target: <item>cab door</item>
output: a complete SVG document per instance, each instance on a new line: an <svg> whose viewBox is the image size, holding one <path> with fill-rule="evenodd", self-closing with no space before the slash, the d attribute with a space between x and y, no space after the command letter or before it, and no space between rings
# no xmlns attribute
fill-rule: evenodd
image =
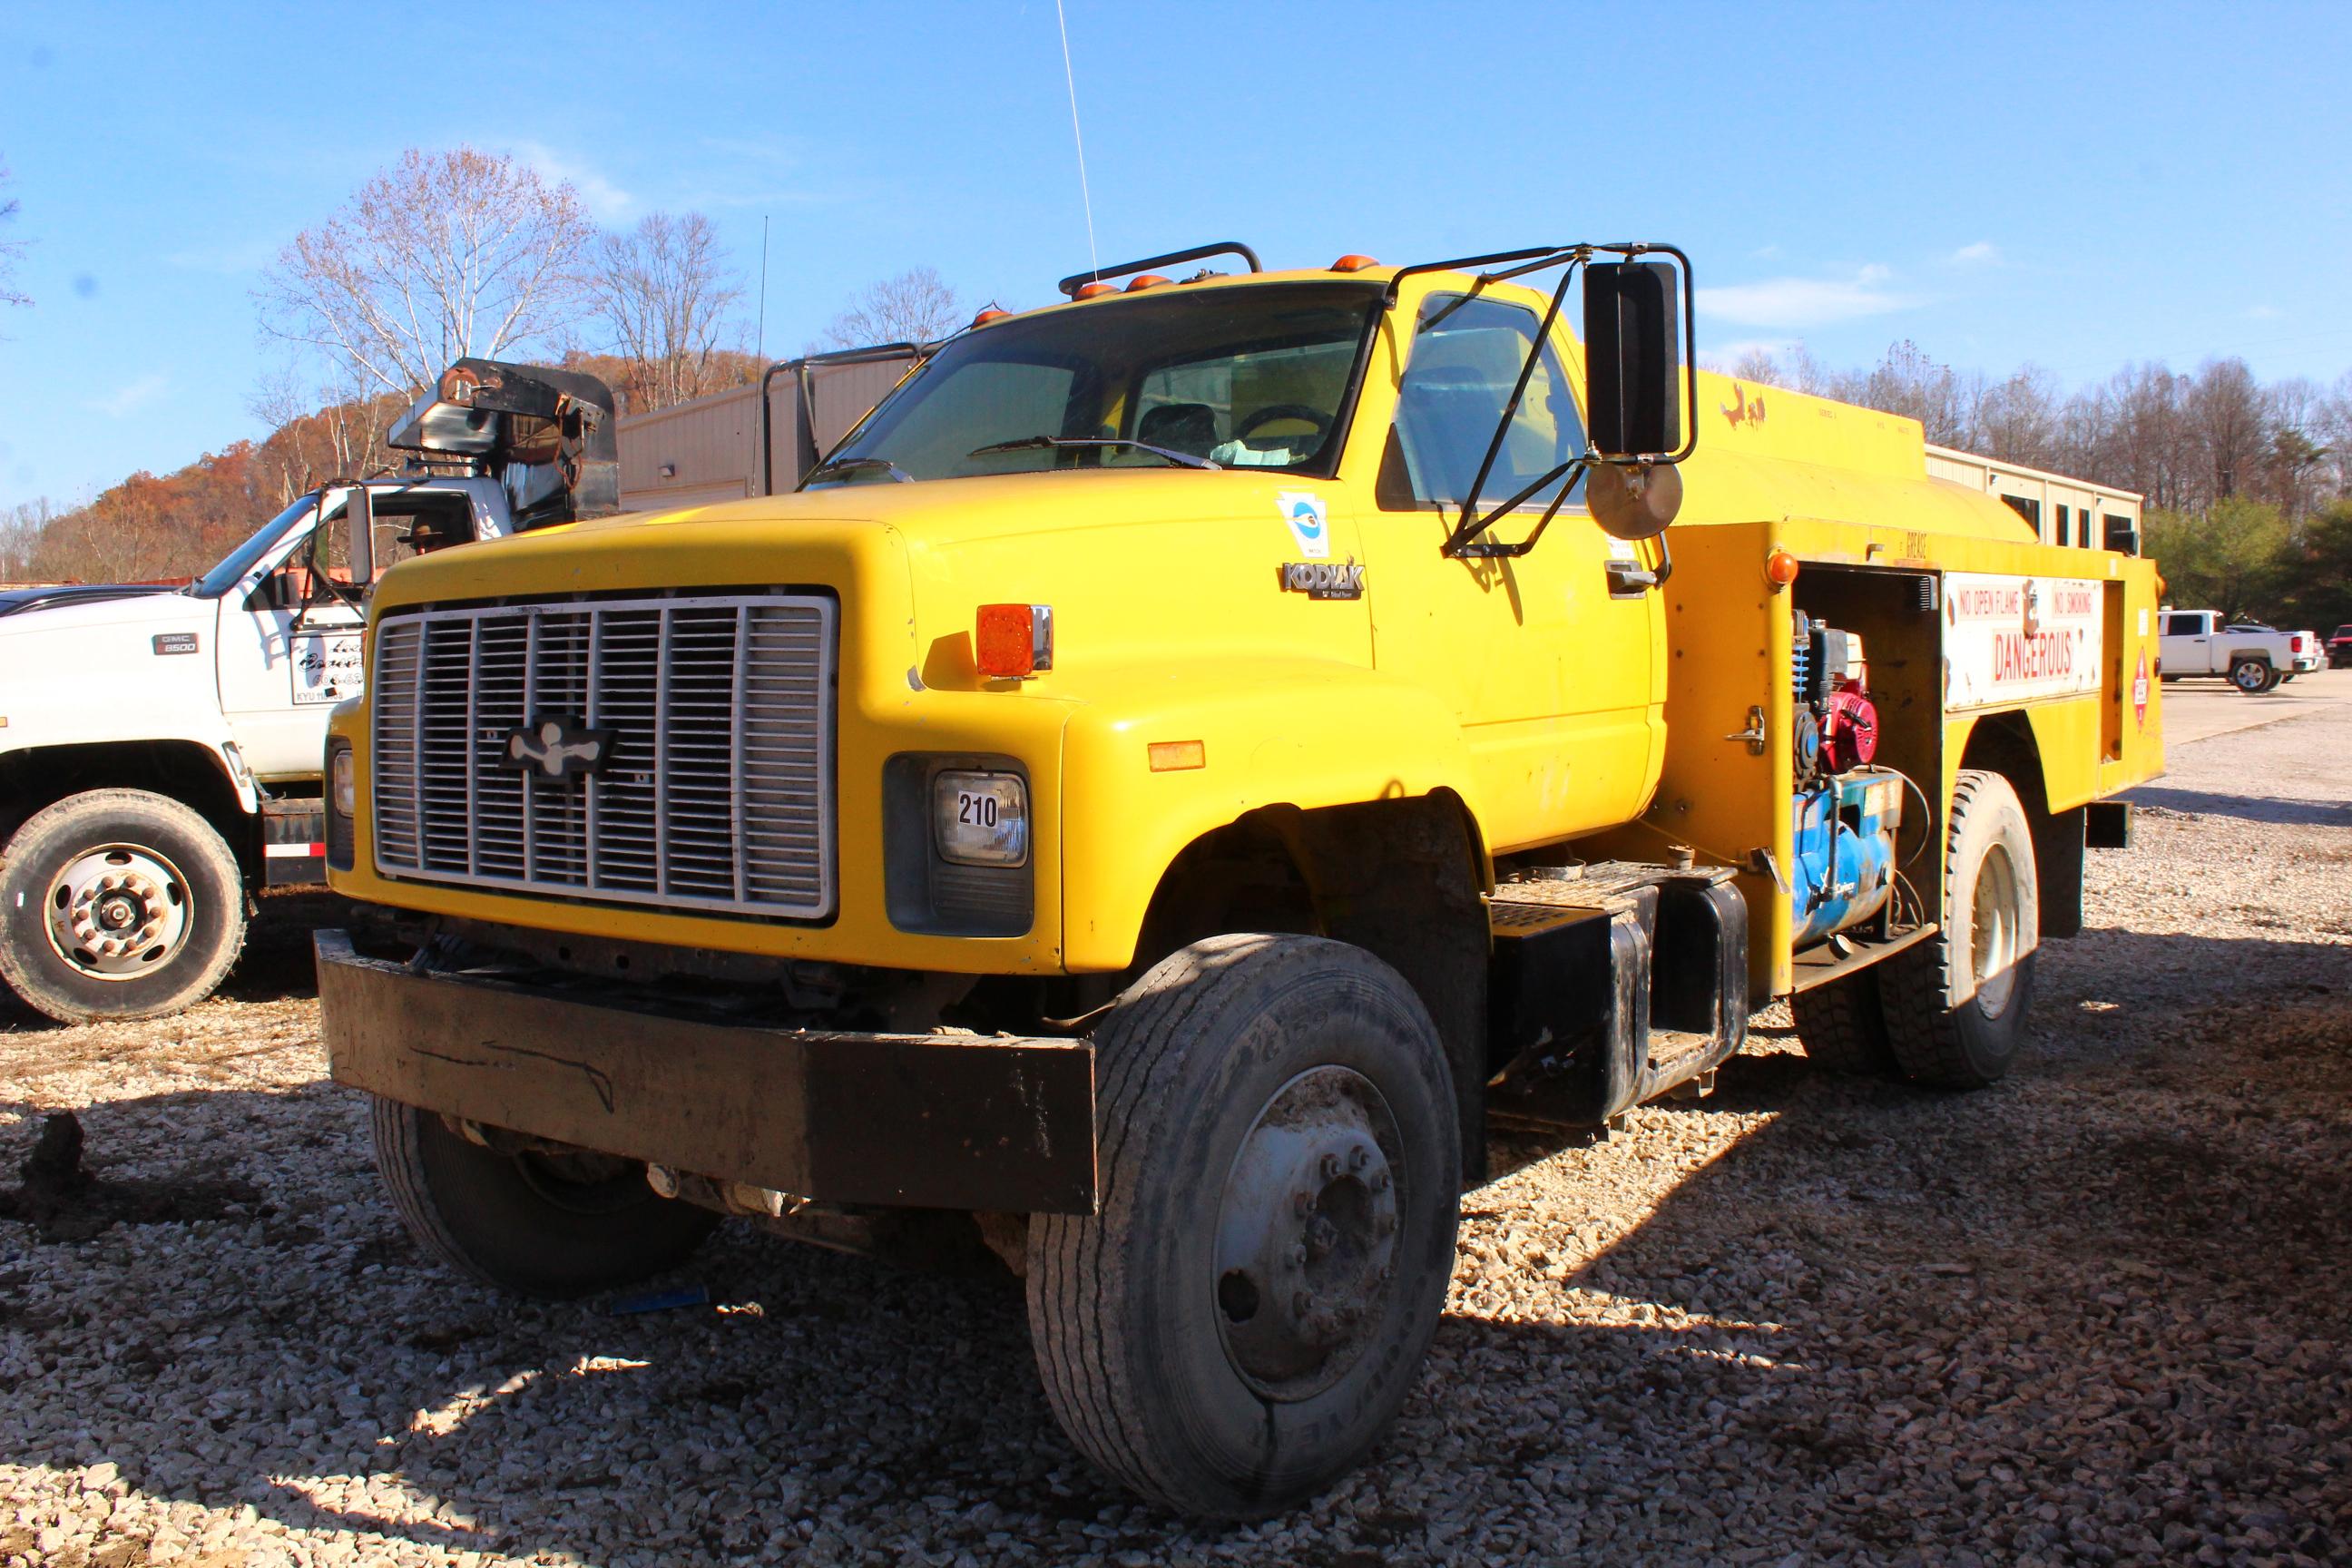
<svg viewBox="0 0 2352 1568"><path fill-rule="evenodd" d="M1492 851L1530 847L1630 820L1646 805L1663 759L1664 615L1661 595L1626 583L1624 572L1656 564L1656 544L1629 545L1606 537L1583 509L1580 483L1528 552L1517 557L1449 558L1443 551L1541 322L1537 310L1508 297L1434 291L1421 300L1381 458L1372 510L1360 521L1366 542L1376 667L1444 694L1462 721ZM1483 514L1586 447L1564 336L1547 343L1479 497ZM1509 543L1531 537L1557 483L1500 518L1481 539Z"/></svg>
<svg viewBox="0 0 2352 1568"><path fill-rule="evenodd" d="M361 612L354 591L337 595L327 585L340 564L340 553L324 546L339 534L349 492L331 489L310 521L290 530L286 544L221 600L215 645L221 708L247 764L263 780L316 776L320 770L326 716L334 705L361 692ZM325 530L317 552L310 546L314 528Z"/></svg>

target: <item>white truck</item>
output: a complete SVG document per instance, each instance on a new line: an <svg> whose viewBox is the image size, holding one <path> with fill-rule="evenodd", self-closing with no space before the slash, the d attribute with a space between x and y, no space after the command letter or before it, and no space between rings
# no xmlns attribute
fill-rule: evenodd
<svg viewBox="0 0 2352 1568"><path fill-rule="evenodd" d="M393 429L389 445L417 454L407 475L330 483L299 499L188 587L73 584L0 592L0 980L33 1008L65 1022L160 1016L202 1001L224 980L238 954L259 888L324 881L321 762L328 710L361 691L361 603L376 567L400 555L622 511L673 508L786 489L927 351L903 342L818 354L772 365L760 383L656 412L615 418L612 393L591 374L476 359L459 360Z"/></svg>
<svg viewBox="0 0 2352 1568"><path fill-rule="evenodd" d="M2302 634L2287 634L2259 625L2226 623L2219 611L2180 610L2167 607L2160 612L2158 674L2166 681L2209 676L2223 677L2246 695L2264 695L2298 673L2319 667L2316 639Z"/></svg>
<svg viewBox="0 0 2352 1568"><path fill-rule="evenodd" d="M394 426L389 444L416 453L410 474L331 482L300 498L187 587L76 585L16 593L0 605L0 976L26 1004L62 1022L153 1016L207 996L235 963L260 887L324 880L321 759L328 710L361 690L362 601L379 561L620 510L612 395L593 375L461 359Z"/></svg>

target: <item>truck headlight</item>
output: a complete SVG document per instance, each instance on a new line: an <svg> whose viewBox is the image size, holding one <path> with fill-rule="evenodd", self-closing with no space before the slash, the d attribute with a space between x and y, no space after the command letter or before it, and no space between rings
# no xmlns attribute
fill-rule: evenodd
<svg viewBox="0 0 2352 1568"><path fill-rule="evenodd" d="M347 745L335 749L331 760L331 805L336 813L347 818L356 816L356 787L353 752Z"/></svg>
<svg viewBox="0 0 2352 1568"><path fill-rule="evenodd" d="M941 858L957 866L1016 867L1026 865L1029 853L1029 822L1025 783L1013 773L973 771L944 771L933 777L932 807L935 844Z"/></svg>

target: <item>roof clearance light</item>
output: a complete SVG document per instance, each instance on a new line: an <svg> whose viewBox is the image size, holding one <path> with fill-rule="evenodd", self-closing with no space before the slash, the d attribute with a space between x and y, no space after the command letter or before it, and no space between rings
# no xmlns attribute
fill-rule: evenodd
<svg viewBox="0 0 2352 1568"><path fill-rule="evenodd" d="M1127 286L1127 291L1133 292L1169 283L1172 280L1164 275L1147 273L1135 277Z"/></svg>
<svg viewBox="0 0 2352 1568"><path fill-rule="evenodd" d="M1116 285L1100 281L1093 281L1081 286L1073 298L1082 300L1118 291Z"/></svg>
<svg viewBox="0 0 2352 1568"><path fill-rule="evenodd" d="M1794 583L1799 575L1800 563L1794 555L1783 549L1775 549L1770 552L1765 564L1765 577L1774 587L1784 588Z"/></svg>
<svg viewBox="0 0 2352 1568"><path fill-rule="evenodd" d="M974 328L984 326L997 321L1008 318L1013 312L998 308L991 307L981 310L975 316L971 324Z"/></svg>
<svg viewBox="0 0 2352 1568"><path fill-rule="evenodd" d="M1329 269L1338 272L1349 273L1363 270L1379 265L1376 259L1369 256L1356 253L1351 253L1342 256L1333 262Z"/></svg>
<svg viewBox="0 0 2352 1568"><path fill-rule="evenodd" d="M1022 604L982 605L977 611L975 636L975 659L979 674L986 679L1026 679L1053 667L1052 612L1050 606Z"/></svg>

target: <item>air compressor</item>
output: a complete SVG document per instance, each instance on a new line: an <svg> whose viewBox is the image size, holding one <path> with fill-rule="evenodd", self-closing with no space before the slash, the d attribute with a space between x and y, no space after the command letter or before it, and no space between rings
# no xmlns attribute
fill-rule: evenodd
<svg viewBox="0 0 2352 1568"><path fill-rule="evenodd" d="M1866 660L1861 637L1796 613L1791 662L1794 749L1790 889L1796 927L1792 943L1800 948L1870 921L1886 908L1895 879L1895 847L1906 781L1895 770L1874 766L1878 737L1877 713L1868 693Z"/></svg>

